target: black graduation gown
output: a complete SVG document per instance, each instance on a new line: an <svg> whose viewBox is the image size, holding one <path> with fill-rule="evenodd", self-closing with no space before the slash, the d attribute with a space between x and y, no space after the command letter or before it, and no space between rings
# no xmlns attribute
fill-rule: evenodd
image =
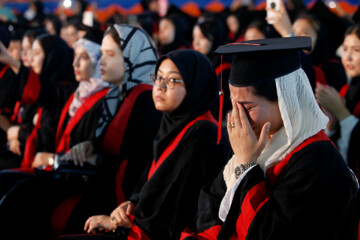
<svg viewBox="0 0 360 240"><path fill-rule="evenodd" d="M135 203L134 216L134 224L140 228L151 239L178 239L182 230L191 222L197 211L197 201L201 187L213 179L225 163L228 156L229 145L216 145L217 133L217 128L214 124L204 121L200 121L190 127L177 146L160 166L153 175L143 186L138 194L134 195L131 201Z"/></svg>
<svg viewBox="0 0 360 240"><path fill-rule="evenodd" d="M94 137L98 122L102 112L102 101L104 96L109 88L105 88L89 97L78 109L72 118L68 115L69 108L72 101L74 97L70 97L68 101L64 107L61 114L60 119L57 130L56 137L56 153L64 153L71 149L75 145L82 142L90 140Z"/></svg>
<svg viewBox="0 0 360 240"><path fill-rule="evenodd" d="M125 133L120 156L115 156L105 155L99 159L99 165L97 168L97 176L85 184L81 182L64 179L58 179L36 172L36 177L31 176L26 180L18 181L11 191L9 191L0 205L0 219L2 232L13 239L23 239L30 236L42 239L52 234L51 229L52 219L63 218L63 212L60 211L60 215L56 216L52 215L54 209L65 199L82 193L82 198L77 203L75 209L71 213L63 229L57 229L56 234L65 233L77 233L82 232L83 225L87 218L93 215L104 214L108 214L117 206L118 202L114 193L117 178L116 177L120 164L125 158L129 158L122 184L122 190L127 198L129 196L143 171L142 169L150 163L151 159L152 144L160 121L161 113L155 110L152 100L151 91L145 91L138 96L132 109ZM10 219L14 216L21 213L27 216L25 222L28 222L23 231L14 233L15 229ZM94 112L90 111L88 115L84 115L84 124L80 124L79 127L86 125L87 117L91 118L102 109L102 103L94 104ZM27 204L21 203L20 199L27 199ZM41 225L44 227L40 229L32 224ZM96 131L93 128L89 133ZM96 124L92 127L96 128ZM28 204L31 204L31 209Z"/></svg>
<svg viewBox="0 0 360 240"><path fill-rule="evenodd" d="M16 92L18 91L15 86L17 77L16 75L8 65L6 65L0 64L0 113L6 116L10 117L12 113L12 111L14 107L19 94Z"/></svg>
<svg viewBox="0 0 360 240"><path fill-rule="evenodd" d="M11 76L9 87L1 87L1 97L9 99L16 102L14 106L11 110L11 116L8 116L12 125L17 125L20 127L18 135L18 139L20 143L21 156L14 154L7 149L5 145L7 141L5 132L0 131L5 137L5 142L2 142L2 148L4 149L0 154L0 169L3 169L19 167L23 156L26 139L30 134L34 126L33 123L33 118L37 111L37 107L35 103L37 97L36 88L37 90L36 82L39 82L38 76L30 73L29 69L21 65L18 76L14 74L11 69L6 71L12 71L11 75L6 74L5 76ZM2 92L6 90L6 94ZM11 97L7 96L9 93Z"/></svg>
<svg viewBox="0 0 360 240"><path fill-rule="evenodd" d="M360 236L359 234L360 206L360 189L358 189L345 210L341 220L341 223L335 239L338 240L358 240Z"/></svg>
<svg viewBox="0 0 360 240"><path fill-rule="evenodd" d="M15 86L16 80L15 82L16 75L11 69L8 65L4 65L0 63L0 114L10 119L11 115L13 114L13 110L17 99L17 94ZM2 147L6 145L7 141L7 139L6 132L0 130L0 144Z"/></svg>
<svg viewBox="0 0 360 240"><path fill-rule="evenodd" d="M353 177L339 153L329 140L323 138L299 147L275 167L268 170L265 178L263 172L258 165L253 168L247 173L237 189L230 209L224 223L218 218L219 206L226 189L222 174L220 174L213 184L206 187L201 194L197 222L183 233L182 239L254 239L258 240L265 239L333 239L340 220L341 215L355 191L357 186Z"/></svg>

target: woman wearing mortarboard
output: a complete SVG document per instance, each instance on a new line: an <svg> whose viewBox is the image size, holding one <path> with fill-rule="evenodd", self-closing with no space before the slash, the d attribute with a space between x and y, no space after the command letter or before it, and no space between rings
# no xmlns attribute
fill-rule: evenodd
<svg viewBox="0 0 360 240"><path fill-rule="evenodd" d="M230 75L230 91L233 107L232 113L228 117L228 132L234 155L214 182L205 187L200 195L197 221L182 234L183 239L331 239L334 235L342 212L357 187L350 172L340 154L323 131L328 121L318 106L306 75L300 66L299 54L298 50L311 47L310 38L305 37L257 40L222 46L215 51L221 54L236 53Z"/></svg>

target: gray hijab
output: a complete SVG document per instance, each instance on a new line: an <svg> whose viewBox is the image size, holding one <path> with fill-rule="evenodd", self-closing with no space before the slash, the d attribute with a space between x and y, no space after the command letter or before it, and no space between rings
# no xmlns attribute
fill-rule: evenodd
<svg viewBox="0 0 360 240"><path fill-rule="evenodd" d="M151 39L144 30L128 25L121 25L115 24L114 27L118 33L121 40L121 47L123 52L125 67L125 72L123 81L120 87L113 85L105 97L103 103L104 112L100 118L96 132L96 137L99 137L110 123L117 112L119 104L122 102L124 95L135 86L142 83L147 84L152 84L150 77L150 74L154 72L157 59L157 52Z"/></svg>

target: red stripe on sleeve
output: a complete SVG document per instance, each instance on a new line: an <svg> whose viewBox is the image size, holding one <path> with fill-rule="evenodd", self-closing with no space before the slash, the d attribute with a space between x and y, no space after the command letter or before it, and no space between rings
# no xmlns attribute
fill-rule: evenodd
<svg viewBox="0 0 360 240"><path fill-rule="evenodd" d="M181 234L180 240L184 240L188 237L193 237L199 240L215 240L221 229L221 225L215 225L208 229L203 232L197 234L193 232L188 228L185 229Z"/></svg>
<svg viewBox="0 0 360 240"><path fill-rule="evenodd" d="M146 234L141 228L133 224L128 234L127 239L130 240L150 240L150 239ZM134 218L133 214L129 215L130 220L133 222Z"/></svg>
<svg viewBox="0 0 360 240"><path fill-rule="evenodd" d="M248 232L249 227L254 218L256 214L264 204L268 201L270 193L265 186L267 182L263 181L254 186L253 188L248 191L243 201L241 208L241 213L238 219L236 224L236 228L238 239L243 239L245 240Z"/></svg>

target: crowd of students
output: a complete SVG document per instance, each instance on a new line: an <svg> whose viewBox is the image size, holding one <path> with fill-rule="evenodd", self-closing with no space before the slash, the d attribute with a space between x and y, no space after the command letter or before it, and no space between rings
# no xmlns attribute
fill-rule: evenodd
<svg viewBox="0 0 360 240"><path fill-rule="evenodd" d="M197 19L171 5L165 18L150 10L138 15L136 23L114 16L104 23L83 21L81 13L62 20L56 15L42 16L41 20L18 23L4 21L0 26L0 220L1 237L8 239L187 239L358 239L360 210L358 183L360 176L360 161L358 153L360 102L359 82L360 70L360 27L357 23L357 12L352 18L338 17L323 2L318 1L309 9L293 9L281 2L280 11L252 10L246 6L220 13L203 12ZM337 24L334 30L330 24Z"/></svg>

